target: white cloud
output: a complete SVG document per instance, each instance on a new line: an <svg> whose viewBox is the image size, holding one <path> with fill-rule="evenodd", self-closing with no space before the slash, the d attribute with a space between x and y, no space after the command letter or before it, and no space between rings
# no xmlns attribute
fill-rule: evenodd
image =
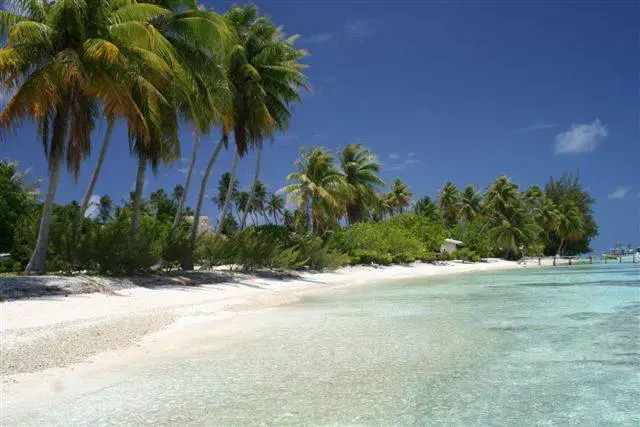
<svg viewBox="0 0 640 427"><path fill-rule="evenodd" d="M609 194L608 197L610 199L622 199L626 198L627 194L629 193L630 189L629 187L617 187L615 191Z"/></svg>
<svg viewBox="0 0 640 427"><path fill-rule="evenodd" d="M533 132L546 129L554 128L559 126L559 124L555 123L547 123L537 119L536 123L530 126L512 130L512 132L517 133L526 133Z"/></svg>
<svg viewBox="0 0 640 427"><path fill-rule="evenodd" d="M176 170L184 175L188 174L189 168L180 168Z"/></svg>
<svg viewBox="0 0 640 427"><path fill-rule="evenodd" d="M395 160L400 158L399 154L394 152L395 153L391 153L388 155L389 159Z"/></svg>
<svg viewBox="0 0 640 427"><path fill-rule="evenodd" d="M602 140L608 136L608 131L606 126L601 123L599 119L595 119L591 124L573 124L568 131L556 135L555 140L555 154L565 154L584 153L593 151Z"/></svg>
<svg viewBox="0 0 640 427"><path fill-rule="evenodd" d="M317 33L303 39L302 41L310 43L325 43L331 41L333 38L333 34L329 32L325 32L321 33Z"/></svg>
<svg viewBox="0 0 640 427"><path fill-rule="evenodd" d="M328 138L328 136L324 134L318 133L313 133L312 135L312 139Z"/></svg>
<svg viewBox="0 0 640 427"><path fill-rule="evenodd" d="M375 33L374 25L375 21L370 19L354 19L346 22L343 28L347 36L355 39L359 39L374 35Z"/></svg>
<svg viewBox="0 0 640 427"><path fill-rule="evenodd" d="M99 208L100 196L95 194L91 196L88 207L84 214L85 218L96 218L99 214Z"/></svg>
<svg viewBox="0 0 640 427"><path fill-rule="evenodd" d="M337 81L336 77L332 76L327 76L322 79L324 83L335 83Z"/></svg>
<svg viewBox="0 0 640 427"><path fill-rule="evenodd" d="M398 163L392 165L387 168L387 170L392 171L403 170L407 169L410 165L415 164L419 162L419 160L414 158L407 158L405 161Z"/></svg>

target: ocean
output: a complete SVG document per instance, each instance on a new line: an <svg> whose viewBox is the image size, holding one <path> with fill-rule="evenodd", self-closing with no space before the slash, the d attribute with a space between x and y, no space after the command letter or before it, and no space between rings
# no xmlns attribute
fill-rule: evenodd
<svg viewBox="0 0 640 427"><path fill-rule="evenodd" d="M448 425L457 426L640 425L640 266L629 264L596 264L570 267L536 268L392 281L332 289L306 297L293 304L263 310L220 322L242 321L248 326L218 336L187 349L181 355L126 367L126 375L116 375L109 386L4 419L4 425L295 425L349 426L358 425Z"/></svg>

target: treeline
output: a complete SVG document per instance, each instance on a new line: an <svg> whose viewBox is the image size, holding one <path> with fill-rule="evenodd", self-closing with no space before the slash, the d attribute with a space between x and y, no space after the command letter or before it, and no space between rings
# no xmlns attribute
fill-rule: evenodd
<svg viewBox="0 0 640 427"><path fill-rule="evenodd" d="M598 232L589 209L593 201L581 187L578 178L566 175L557 180L551 178L544 189L534 186L522 192L505 175L496 179L483 194L470 185L460 192L453 183L445 183L436 200L424 196L413 203L411 191L401 180L395 179L388 188L379 176L380 162L363 144L350 144L336 155L324 147L302 152L296 163L297 169L287 177L289 185L274 193L269 193L260 181L254 182L253 199L249 205L250 192L239 191L239 183L226 172L219 180L218 191L210 200L220 208L228 198L231 206L218 232L213 229L202 229L196 240L194 262L203 267L232 264L247 269L264 268L293 269L306 267L314 269L334 268L347 264L430 262L455 258L471 261L493 256L515 259L527 255L575 254L589 251L589 241ZM188 250L193 210L187 206L177 229L173 225L184 190L179 184L169 194L160 188L142 202L139 236L133 241L130 237L134 193L117 207L107 195L90 207L92 214L86 217L77 201L53 209L47 269L61 272L86 271L104 274L140 274L155 268L180 268ZM28 261L37 237L41 204L34 197L36 185L28 182L14 163L0 162L0 206L6 214L0 225L0 252L8 251L12 257L0 264L1 271L21 271ZM440 252L446 237L462 240L463 246L451 254ZM252 224L241 225L244 217L249 217ZM291 203L285 209L285 195Z"/></svg>

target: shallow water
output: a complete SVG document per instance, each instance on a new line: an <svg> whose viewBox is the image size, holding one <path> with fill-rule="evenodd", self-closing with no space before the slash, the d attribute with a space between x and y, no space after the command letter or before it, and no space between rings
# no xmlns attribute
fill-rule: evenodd
<svg viewBox="0 0 640 427"><path fill-rule="evenodd" d="M235 425L640 425L640 271L639 266L613 264L468 274L336 289L321 295L310 296L297 303L244 316L241 321L252 323L244 332L189 349L181 356L151 364L128 367L127 376L117 376L109 387L5 419L3 425L103 425L108 424Z"/></svg>

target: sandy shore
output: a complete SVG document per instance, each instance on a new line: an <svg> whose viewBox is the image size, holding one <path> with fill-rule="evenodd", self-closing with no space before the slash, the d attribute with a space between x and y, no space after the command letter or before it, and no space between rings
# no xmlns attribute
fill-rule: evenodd
<svg viewBox="0 0 640 427"><path fill-rule="evenodd" d="M105 286L109 292L6 301L0 305L1 363L3 406L22 401L26 394L32 397L38 396L34 384L51 389L59 380L74 370L77 381L82 381L82 364L94 371L103 366L113 366L122 363L137 354L148 358L197 339L215 327L216 319L237 316L257 310L291 303L310 293L325 292L339 287L361 285L375 281L424 277L479 271L526 268L514 262L494 260L490 262L473 264L456 262L439 265L417 263L405 266L375 267L350 267L327 273L303 273L295 278L277 279L238 274L230 275L218 272L200 273L200 282L207 282L206 277L210 277L209 284L164 286L158 287L125 286L115 291L112 286Z"/></svg>

